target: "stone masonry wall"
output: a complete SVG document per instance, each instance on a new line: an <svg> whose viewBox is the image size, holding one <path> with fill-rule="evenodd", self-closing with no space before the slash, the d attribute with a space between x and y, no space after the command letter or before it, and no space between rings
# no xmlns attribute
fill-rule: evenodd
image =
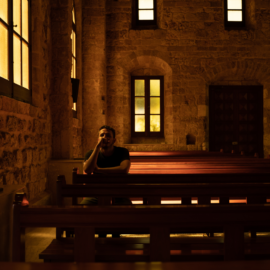
<svg viewBox="0 0 270 270"><path fill-rule="evenodd" d="M66 159L73 158L73 129L72 102L71 69L72 65L71 61L72 45L70 36L72 31L72 0L53 0L52 3L51 13L52 35L52 87L50 95L50 105L52 116L52 158L61 159Z"/></svg>
<svg viewBox="0 0 270 270"><path fill-rule="evenodd" d="M88 151L94 147L97 141L98 131L99 128L106 123L106 115L107 111L106 106L106 40L105 24L106 20L106 0L94 0L90 1L84 0L82 6L82 85L83 97L82 101L83 129L83 155Z"/></svg>
<svg viewBox="0 0 270 270"><path fill-rule="evenodd" d="M224 30L224 18L223 0L168 0L158 1L158 30L133 30L131 21L132 1L126 1L107 1L106 34L107 80L107 112L108 124L116 126L121 145L125 144L130 150L195 150L208 149L209 117L208 91L209 85L220 84L242 85L259 84L264 86L264 152L266 157L270 152L270 97L269 93L270 71L269 67L270 57L269 45L270 41L270 2L262 0L246 0L247 28L240 30ZM168 132L164 135L166 144L130 144L131 137L124 139L130 127L130 118L129 99L130 87L129 82L130 74L138 69L163 69L158 67L162 63L172 70L167 82L172 85L172 93L168 98L172 102L171 107L165 114L165 118L171 115L171 119L166 122ZM196 145L186 145L186 134L196 137ZM163 67L164 76L166 76L166 71ZM168 86L165 84L165 93Z"/></svg>
<svg viewBox="0 0 270 270"><path fill-rule="evenodd" d="M32 99L32 105L9 98L4 96L0 96L0 185L25 184L27 189L28 198L32 199L45 190L47 181L48 164L51 154L51 124L50 109L48 103L49 99L50 79L50 22L49 18L50 8L50 4L48 0L32 1Z"/></svg>

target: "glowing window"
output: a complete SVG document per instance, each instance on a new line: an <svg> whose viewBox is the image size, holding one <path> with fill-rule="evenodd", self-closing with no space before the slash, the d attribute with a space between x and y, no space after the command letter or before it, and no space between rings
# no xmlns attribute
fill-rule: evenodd
<svg viewBox="0 0 270 270"><path fill-rule="evenodd" d="M230 27L241 27L245 26L245 0L226 0L224 1L225 5L225 26Z"/></svg>
<svg viewBox="0 0 270 270"><path fill-rule="evenodd" d="M140 77L134 76L132 79L132 129L132 136L136 137L140 136L151 137L163 137L164 132L163 129L163 125L164 120L163 113L163 77L159 76L144 77Z"/></svg>
<svg viewBox="0 0 270 270"><path fill-rule="evenodd" d="M74 4L73 2L72 15L72 25L71 40L71 44L72 44L71 48L72 52L71 63L72 63L71 70L71 77L72 79L76 79L77 76L76 71L77 63L76 54L77 56L76 49L76 26L75 21L76 23L75 16L75 9ZM73 103L72 110L74 119L75 118L77 118L77 99L75 101L74 97L75 98L74 96L73 99ZM77 97L76 95L76 99Z"/></svg>
<svg viewBox="0 0 270 270"><path fill-rule="evenodd" d="M156 0L133 0L133 26L136 27L140 26L144 28L147 27L145 28L156 26L156 13L157 15L156 8Z"/></svg>
<svg viewBox="0 0 270 270"><path fill-rule="evenodd" d="M0 75L0 94L15 98L25 102L31 102L30 79L30 40L29 36L30 18L30 0L0 0Z"/></svg>

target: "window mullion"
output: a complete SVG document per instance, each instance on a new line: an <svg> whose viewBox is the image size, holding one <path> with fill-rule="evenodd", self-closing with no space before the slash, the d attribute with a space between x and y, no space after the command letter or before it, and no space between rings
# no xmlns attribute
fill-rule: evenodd
<svg viewBox="0 0 270 270"><path fill-rule="evenodd" d="M150 80L149 78L145 78L145 104L146 102L145 111L145 128L146 136L149 136L150 134Z"/></svg>
<svg viewBox="0 0 270 270"><path fill-rule="evenodd" d="M14 96L14 88L13 84L14 80L13 63L13 34L14 30L13 11L13 2L14 1L10 0L8 1L9 11L8 9L9 20L9 53L8 51L9 59L9 75L11 94L12 99Z"/></svg>

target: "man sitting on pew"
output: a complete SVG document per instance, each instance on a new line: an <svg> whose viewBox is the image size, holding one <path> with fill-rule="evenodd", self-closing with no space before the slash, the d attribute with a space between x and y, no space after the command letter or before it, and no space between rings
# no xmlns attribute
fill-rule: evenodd
<svg viewBox="0 0 270 270"><path fill-rule="evenodd" d="M129 152L126 148L114 146L116 140L115 135L115 131L112 127L104 125L99 130L99 135L97 144L94 149L86 153L85 157L85 161L83 165L83 170L88 174L92 173L97 174L99 173L108 175L113 174L128 174L130 166L130 161ZM80 204L89 204L94 205L98 204L97 198L93 197L86 197ZM115 198L113 204L126 204L124 205L131 204L131 201L127 198Z"/></svg>

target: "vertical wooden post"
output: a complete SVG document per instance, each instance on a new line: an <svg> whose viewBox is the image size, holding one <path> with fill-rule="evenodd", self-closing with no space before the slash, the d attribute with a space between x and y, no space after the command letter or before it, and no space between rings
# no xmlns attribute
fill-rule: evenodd
<svg viewBox="0 0 270 270"><path fill-rule="evenodd" d="M147 198L148 202L148 205L160 205L161 203L161 197L160 196L156 196L154 197L149 197Z"/></svg>
<svg viewBox="0 0 270 270"><path fill-rule="evenodd" d="M199 196L198 199L198 204L201 205L210 205L211 203L211 197L209 196Z"/></svg>
<svg viewBox="0 0 270 270"><path fill-rule="evenodd" d="M98 205L111 205L111 199L112 201L111 197L105 196L98 196Z"/></svg>
<svg viewBox="0 0 270 270"><path fill-rule="evenodd" d="M76 184L77 176L78 172L78 168L74 167L72 173L72 184Z"/></svg>
<svg viewBox="0 0 270 270"><path fill-rule="evenodd" d="M191 200L193 199L190 197L181 197L182 206L183 205L191 205L192 204Z"/></svg>
<svg viewBox="0 0 270 270"><path fill-rule="evenodd" d="M229 260L243 260L244 258L244 229L242 225L232 224L224 226L224 260L228 261Z"/></svg>
<svg viewBox="0 0 270 270"><path fill-rule="evenodd" d="M74 260L77 262L94 262L95 260L95 228L91 227L79 227L75 228L75 233L74 254Z"/></svg>
<svg viewBox="0 0 270 270"><path fill-rule="evenodd" d="M24 262L25 260L25 228L21 227L20 222L20 213L21 209L23 206L21 204L25 195L25 193L17 193L15 196L15 200L13 204L13 228L12 249L12 261L15 262L20 262L18 261Z"/></svg>
<svg viewBox="0 0 270 270"><path fill-rule="evenodd" d="M170 261L170 232L169 228L163 227L151 227L150 230L150 261L161 261L163 262Z"/></svg>

